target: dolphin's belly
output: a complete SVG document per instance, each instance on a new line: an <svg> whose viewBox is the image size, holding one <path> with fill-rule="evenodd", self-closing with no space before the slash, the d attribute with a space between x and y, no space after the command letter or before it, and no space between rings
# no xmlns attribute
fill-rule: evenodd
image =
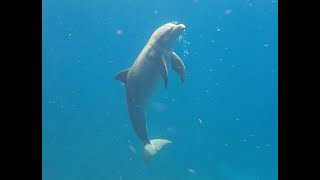
<svg viewBox="0 0 320 180"><path fill-rule="evenodd" d="M158 83L157 83L160 76L152 76L154 77L150 77L141 79L136 79L132 80L126 85L126 89L127 101L141 106L145 106L152 95L153 91L155 87Z"/></svg>
<svg viewBox="0 0 320 180"><path fill-rule="evenodd" d="M138 136L145 144L150 143L146 126L146 118L145 109L156 85L157 85L160 78L161 77L158 69L151 63L145 63L141 62L143 63L133 65L130 69L127 76L127 81L125 85L128 110L131 122L134 130Z"/></svg>
<svg viewBox="0 0 320 180"><path fill-rule="evenodd" d="M128 73L128 77L126 85L126 91L128 100L130 99L136 103L138 103L143 106L145 105L152 94L160 79L161 78L159 70L157 66L151 62L145 62L147 63L142 62L136 66L132 66Z"/></svg>

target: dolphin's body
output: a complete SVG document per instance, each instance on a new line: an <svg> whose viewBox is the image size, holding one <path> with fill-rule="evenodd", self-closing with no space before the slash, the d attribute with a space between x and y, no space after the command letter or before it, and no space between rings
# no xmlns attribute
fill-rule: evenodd
<svg viewBox="0 0 320 180"><path fill-rule="evenodd" d="M151 96L157 82L162 77L164 81L165 87L167 90L168 75L167 68L167 64L171 63L172 68L178 73L182 83L185 78L185 66L181 60L172 50L174 43L181 33L186 27L182 24L167 23L160 27L154 32L149 40L131 67L116 74L115 79L123 82L125 86L127 105L129 116L134 130L137 135L144 144L143 156L145 162L148 162L151 157L166 144L171 143L171 141L163 139L156 139L150 140L147 129L146 122L146 116L145 109L148 104L148 101Z"/></svg>

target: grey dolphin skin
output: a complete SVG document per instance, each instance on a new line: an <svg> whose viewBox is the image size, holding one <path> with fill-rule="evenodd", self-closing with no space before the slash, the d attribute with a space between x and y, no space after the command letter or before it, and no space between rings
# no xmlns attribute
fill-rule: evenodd
<svg viewBox="0 0 320 180"><path fill-rule="evenodd" d="M164 83L165 89L167 89L168 77L167 65L171 64L172 68L180 77L181 82L184 82L185 78L185 67L181 59L172 50L174 43L186 27L182 24L167 23L156 29L143 49L131 67L116 74L115 79L120 81L124 84L125 88L127 104L127 108L133 129L136 134L144 144L143 153L144 161L145 163L149 162L150 158L154 155L165 145L171 143L171 141L163 139L155 139L151 140L149 137L146 122L146 114L145 109L154 89L162 76Z"/></svg>

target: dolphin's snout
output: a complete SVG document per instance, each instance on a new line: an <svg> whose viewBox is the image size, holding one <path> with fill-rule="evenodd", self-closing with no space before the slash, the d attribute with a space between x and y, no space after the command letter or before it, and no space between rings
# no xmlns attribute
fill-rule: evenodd
<svg viewBox="0 0 320 180"><path fill-rule="evenodd" d="M180 29L185 29L185 25L184 24L180 24L178 25Z"/></svg>
<svg viewBox="0 0 320 180"><path fill-rule="evenodd" d="M177 33L181 33L185 28L185 25L183 24L178 24L180 25L176 25L173 29L173 31Z"/></svg>

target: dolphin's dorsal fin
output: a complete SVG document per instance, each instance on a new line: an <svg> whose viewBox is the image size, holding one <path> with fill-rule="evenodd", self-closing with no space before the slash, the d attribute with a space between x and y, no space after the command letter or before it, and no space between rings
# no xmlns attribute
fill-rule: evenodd
<svg viewBox="0 0 320 180"><path fill-rule="evenodd" d="M173 70L177 72L180 77L181 82L184 82L185 78L185 66L181 59L180 58L176 53L172 52L171 55L171 65Z"/></svg>
<svg viewBox="0 0 320 180"><path fill-rule="evenodd" d="M165 89L167 89L168 78L168 74L166 62L164 56L161 57L160 66L160 73L163 78L165 86Z"/></svg>
<svg viewBox="0 0 320 180"><path fill-rule="evenodd" d="M115 80L119 80L123 83L126 83L127 79L127 74L129 70L129 68L126 69L121 71L115 75Z"/></svg>

